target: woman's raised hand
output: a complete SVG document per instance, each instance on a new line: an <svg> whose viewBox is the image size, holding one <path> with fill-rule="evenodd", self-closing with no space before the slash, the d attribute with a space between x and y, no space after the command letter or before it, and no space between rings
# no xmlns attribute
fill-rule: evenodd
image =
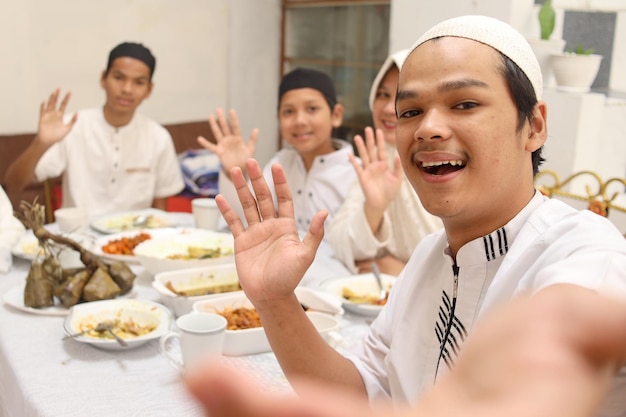
<svg viewBox="0 0 626 417"><path fill-rule="evenodd" d="M395 157L393 171L389 166L383 131L377 128L375 136L372 127L366 127L365 132L365 142L360 135L355 136L355 143L361 159L360 164L352 154L350 159L359 179L365 198L364 209L366 218L372 232L376 233L381 226L385 210L398 193L404 179L399 156Z"/></svg>
<svg viewBox="0 0 626 417"><path fill-rule="evenodd" d="M300 239L294 217L293 202L283 169L277 164L271 167L278 206L276 208L271 191L256 160L250 158L245 164L254 192L253 196L240 168L234 168L231 172L231 177L235 186L248 225L247 228L222 195L216 197L217 204L235 239L235 258L240 282L247 296L253 303L272 302L292 295L295 288L312 262L324 234L323 224L328 212L322 211L316 214L312 220L309 230L303 240Z"/></svg>
<svg viewBox="0 0 626 417"><path fill-rule="evenodd" d="M397 194L403 181L403 176L402 169L399 157L395 158L393 170L389 166L383 131L378 128L375 133L370 126L365 129L365 142L360 135L355 136L355 143L361 160L361 164L351 155L351 161L356 171L366 198L366 203L372 207L384 210Z"/></svg>
<svg viewBox="0 0 626 417"><path fill-rule="evenodd" d="M229 112L231 123L229 124L222 109L218 108L216 112L217 118L211 114L208 118L208 122L216 142L215 144L200 135L197 140L200 145L214 153L219 157L222 164L224 173L229 177L232 168L237 167L245 171L245 164L248 159L254 157L258 135L258 129L253 129L250 135L248 143L245 143L241 134L240 128L236 112L232 108Z"/></svg>

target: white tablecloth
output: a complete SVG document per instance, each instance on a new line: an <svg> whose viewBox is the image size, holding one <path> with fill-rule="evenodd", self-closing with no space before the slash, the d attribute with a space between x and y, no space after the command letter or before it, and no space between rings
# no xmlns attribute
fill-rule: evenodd
<svg viewBox="0 0 626 417"><path fill-rule="evenodd" d="M0 416L6 417L47 416L51 417L118 416L204 416L203 411L188 394L178 373L159 352L157 340L137 348L123 351L106 351L69 339L64 341L63 317L38 315L21 311L3 303L0 307ZM272 352L245 357L223 358L228 362L258 373L267 390L288 389L287 383ZM312 287L327 278L347 275L347 271L336 261L322 253L307 274L307 280ZM345 340L340 349L347 349L363 337L367 329L365 318L346 314L341 321L340 333ZM24 283L30 264L28 260L15 258L12 271L0 276L0 295ZM138 298L159 301L159 294L151 286L152 277L140 269L134 287Z"/></svg>

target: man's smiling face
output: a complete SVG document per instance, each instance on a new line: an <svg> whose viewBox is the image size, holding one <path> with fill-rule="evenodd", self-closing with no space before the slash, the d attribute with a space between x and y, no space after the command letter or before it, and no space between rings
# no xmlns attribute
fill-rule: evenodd
<svg viewBox="0 0 626 417"><path fill-rule="evenodd" d="M484 44L464 38L446 37L425 42L410 54L401 71L396 106L398 118L397 133L397 147L407 176L428 211L442 218L449 232L460 229L475 229L470 234L487 234L509 221L531 198L533 192L531 154L537 144L530 141L531 124L527 123L521 131L517 131L518 112L503 74L503 61L498 51Z"/></svg>

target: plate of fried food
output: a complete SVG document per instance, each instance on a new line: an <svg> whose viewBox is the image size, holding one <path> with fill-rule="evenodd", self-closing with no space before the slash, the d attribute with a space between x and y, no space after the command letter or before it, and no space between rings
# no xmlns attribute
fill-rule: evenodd
<svg viewBox="0 0 626 417"><path fill-rule="evenodd" d="M169 331L171 319L171 312L165 306L149 300L129 299L114 299L77 304L71 308L64 322L65 338L72 338L78 342L89 344L97 348L108 350L120 350L136 348L152 340L157 339Z"/></svg>
<svg viewBox="0 0 626 417"><path fill-rule="evenodd" d="M373 274L369 273L329 279L320 284L321 289L329 293L341 298L342 304L345 310L357 314L371 316L377 316L388 299L380 300L379 297L380 290ZM381 274L381 280L386 290L390 291L396 278L393 275Z"/></svg>
<svg viewBox="0 0 626 417"><path fill-rule="evenodd" d="M150 239L157 234L162 235L172 231L172 229L160 229L158 230L146 230L130 231L106 235L100 237L95 240L91 249L95 254L106 260L117 261L129 263L139 264L139 260L134 256L134 249L141 243Z"/></svg>
<svg viewBox="0 0 626 417"><path fill-rule="evenodd" d="M147 229L157 229L177 226L177 222L175 216L170 216L168 212L157 209L147 209L125 212L114 213L102 216L95 219L89 224L91 228L103 234L109 234L129 231L133 231Z"/></svg>

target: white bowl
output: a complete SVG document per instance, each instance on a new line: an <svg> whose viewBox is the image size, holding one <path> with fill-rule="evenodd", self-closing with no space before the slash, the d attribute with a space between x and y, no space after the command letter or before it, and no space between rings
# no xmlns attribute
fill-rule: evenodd
<svg viewBox="0 0 626 417"><path fill-rule="evenodd" d="M363 303L355 303L343 297L344 289L349 289L354 293L366 295L375 296L379 293L378 285L372 273L365 274L353 275L345 277L332 278L322 282L320 285L321 289L341 300L343 307L348 311L352 313L374 317L378 315L384 305L379 305ZM387 290L390 291L397 278L387 274L381 274L382 281Z"/></svg>
<svg viewBox="0 0 626 417"><path fill-rule="evenodd" d="M197 301L223 295L225 291L222 290L224 286L231 286L234 284L239 284L236 268L234 263L197 268L193 268L176 271L162 272L155 275L152 285L162 296L163 303L172 309L177 317L190 312L193 308L193 304ZM197 295L191 296L181 295L177 292L193 290L200 288L205 289L210 293L203 295ZM172 287L178 291L173 291L168 287ZM214 291L222 291L218 293Z"/></svg>
<svg viewBox="0 0 626 417"><path fill-rule="evenodd" d="M99 322L108 321L118 318L122 320L131 320L140 325L153 325L157 327L150 332L141 336L125 338L127 345L123 346L113 339L87 336L83 335L74 337L75 341L90 344L95 347L108 350L122 350L136 348L150 341L158 338L169 331L171 314L165 306L148 300L120 299L113 299L79 304L72 307L64 323L66 334L71 335L81 331L81 324L89 323L90 328Z"/></svg>
<svg viewBox="0 0 626 417"><path fill-rule="evenodd" d="M226 330L225 340L223 350L223 354L229 356L237 356L257 354L271 351L270 345L263 328L255 328L239 330ZM193 311L198 312L218 312L226 308L236 308L240 307L249 308L253 308L252 304L246 297L244 292L227 294L199 301L193 304ZM337 317L327 314L318 312L308 311L307 314L315 327L325 339L331 344L338 339L339 320Z"/></svg>
<svg viewBox="0 0 626 417"><path fill-rule="evenodd" d="M188 228L190 229L178 229L175 233L153 238L143 242L136 247L134 251L135 256L148 272L154 275L163 272L225 264L234 262L234 240L231 233L220 233L207 230ZM172 259L172 256L186 256L189 247L194 247L206 249L219 249L223 254L222 256L202 259Z"/></svg>

